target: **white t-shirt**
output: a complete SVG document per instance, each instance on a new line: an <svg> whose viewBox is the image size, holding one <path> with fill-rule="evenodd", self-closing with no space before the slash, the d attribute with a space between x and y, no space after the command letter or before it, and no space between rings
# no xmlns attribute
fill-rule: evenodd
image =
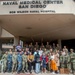
<svg viewBox="0 0 75 75"><path fill-rule="evenodd" d="M39 55L42 56L43 51L41 50L39 50Z"/></svg>
<svg viewBox="0 0 75 75"><path fill-rule="evenodd" d="M54 55L52 55L51 57L52 61L54 59Z"/></svg>

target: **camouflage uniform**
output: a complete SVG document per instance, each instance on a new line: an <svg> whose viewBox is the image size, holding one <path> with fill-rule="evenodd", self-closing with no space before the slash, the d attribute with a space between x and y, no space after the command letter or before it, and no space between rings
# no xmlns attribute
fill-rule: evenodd
<svg viewBox="0 0 75 75"><path fill-rule="evenodd" d="M35 48L38 49L39 49L39 45L35 45Z"/></svg>
<svg viewBox="0 0 75 75"><path fill-rule="evenodd" d="M65 59L63 55L60 55L60 67L63 68L65 67L64 63Z"/></svg>
<svg viewBox="0 0 75 75"><path fill-rule="evenodd" d="M17 54L13 53L12 58L12 71L16 70L17 68Z"/></svg>
<svg viewBox="0 0 75 75"><path fill-rule="evenodd" d="M49 50L50 49L50 45L46 45L46 49Z"/></svg>
<svg viewBox="0 0 75 75"><path fill-rule="evenodd" d="M27 60L27 55L23 54L22 57L23 60L22 65L23 65L22 69L25 73L25 69L27 72L28 67Z"/></svg>
<svg viewBox="0 0 75 75"><path fill-rule="evenodd" d="M67 53L64 57L65 60L64 61L65 68L68 68L70 71L70 57Z"/></svg>
<svg viewBox="0 0 75 75"><path fill-rule="evenodd" d="M73 51L70 55L70 59L72 72L75 72L75 53Z"/></svg>
<svg viewBox="0 0 75 75"><path fill-rule="evenodd" d="M3 71L6 71L7 65L7 59L8 55L6 54L4 54L2 58L3 62L4 67L3 65Z"/></svg>

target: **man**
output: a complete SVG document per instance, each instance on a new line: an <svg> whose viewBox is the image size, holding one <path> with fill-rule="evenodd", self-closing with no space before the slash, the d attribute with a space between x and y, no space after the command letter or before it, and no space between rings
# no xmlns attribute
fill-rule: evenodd
<svg viewBox="0 0 75 75"><path fill-rule="evenodd" d="M63 50L66 52L68 52L68 50L66 46L64 46Z"/></svg>
<svg viewBox="0 0 75 75"><path fill-rule="evenodd" d="M35 53L35 71L36 73L40 73L40 56L38 52L38 50L36 55Z"/></svg>
<svg viewBox="0 0 75 75"><path fill-rule="evenodd" d="M10 51L8 55L7 62L8 68L8 72L11 72L12 66L12 51Z"/></svg>
<svg viewBox="0 0 75 75"><path fill-rule="evenodd" d="M21 73L20 72L22 68L22 59L23 61L22 56L22 52L18 53L17 61L18 63L17 73Z"/></svg>
<svg viewBox="0 0 75 75"><path fill-rule="evenodd" d="M40 47L44 52L45 47L43 43L42 43Z"/></svg>
<svg viewBox="0 0 75 75"><path fill-rule="evenodd" d="M24 73L26 71L27 73L28 67L27 58L26 51L22 56L23 61L22 64L23 65L22 70Z"/></svg>
<svg viewBox="0 0 75 75"><path fill-rule="evenodd" d="M38 41L37 43L36 41L35 48L38 49L39 49Z"/></svg>
<svg viewBox="0 0 75 75"><path fill-rule="evenodd" d="M46 47L47 50L51 49L50 48L49 42L47 42Z"/></svg>
<svg viewBox="0 0 75 75"><path fill-rule="evenodd" d="M75 52L74 54L73 49L70 49L71 53L70 54L70 59L72 72L73 74L75 71Z"/></svg>
<svg viewBox="0 0 75 75"><path fill-rule="evenodd" d="M62 55L62 51L61 51L59 59L60 59L60 68L64 68L65 66L64 61L65 59L63 53Z"/></svg>
<svg viewBox="0 0 75 75"><path fill-rule="evenodd" d="M29 48L26 48L26 52L25 50L27 56L28 54L29 56Z"/></svg>
<svg viewBox="0 0 75 75"><path fill-rule="evenodd" d="M29 51L33 50L34 48L33 44L31 42L29 45Z"/></svg>
<svg viewBox="0 0 75 75"><path fill-rule="evenodd" d="M58 43L56 46L56 50L60 50L60 47Z"/></svg>
<svg viewBox="0 0 75 75"><path fill-rule="evenodd" d="M22 49L22 47L19 43L16 47L16 48L19 53Z"/></svg>
<svg viewBox="0 0 75 75"><path fill-rule="evenodd" d="M70 67L70 57L68 53L69 52L66 52L65 56L64 60L65 58L65 62L64 62L66 69L67 67L70 71L71 70Z"/></svg>
<svg viewBox="0 0 75 75"><path fill-rule="evenodd" d="M4 67L3 65L3 71L6 72L7 66L7 61L8 53L7 50L3 56L2 57Z"/></svg>
<svg viewBox="0 0 75 75"><path fill-rule="evenodd" d="M55 43L53 43L53 50L57 49L56 48Z"/></svg>
<svg viewBox="0 0 75 75"><path fill-rule="evenodd" d="M12 73L15 69L16 72L17 66L17 52L14 52L12 56Z"/></svg>

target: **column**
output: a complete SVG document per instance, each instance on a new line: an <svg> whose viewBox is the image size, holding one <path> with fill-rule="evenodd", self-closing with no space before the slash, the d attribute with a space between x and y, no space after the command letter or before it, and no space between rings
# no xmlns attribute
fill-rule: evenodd
<svg viewBox="0 0 75 75"><path fill-rule="evenodd" d="M14 46L18 45L19 41L19 37L14 36Z"/></svg>
<svg viewBox="0 0 75 75"><path fill-rule="evenodd" d="M2 31L2 27L0 25L0 36L1 38Z"/></svg>
<svg viewBox="0 0 75 75"><path fill-rule="evenodd" d="M0 38L0 50L2 50L2 40Z"/></svg>
<svg viewBox="0 0 75 75"><path fill-rule="evenodd" d="M0 58L2 54L2 39L0 39Z"/></svg>

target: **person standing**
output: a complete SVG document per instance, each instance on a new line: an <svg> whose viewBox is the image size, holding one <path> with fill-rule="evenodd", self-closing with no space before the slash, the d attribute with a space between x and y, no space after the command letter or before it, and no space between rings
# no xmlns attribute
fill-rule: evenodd
<svg viewBox="0 0 75 75"><path fill-rule="evenodd" d="M37 43L36 41L35 47L38 51L39 48L38 41Z"/></svg>
<svg viewBox="0 0 75 75"><path fill-rule="evenodd" d="M12 72L15 71L16 71L17 67L17 52L13 52L12 59Z"/></svg>
<svg viewBox="0 0 75 75"><path fill-rule="evenodd" d="M34 55L32 55L31 51L28 56L28 68L30 73L32 73L31 69L32 71L32 67L34 59Z"/></svg>
<svg viewBox="0 0 75 75"><path fill-rule="evenodd" d="M75 52L74 54L73 49L70 49L71 52L70 55L71 67L72 73L74 73L75 71Z"/></svg>
<svg viewBox="0 0 75 75"><path fill-rule="evenodd" d="M68 50L66 46L64 46L63 50L66 52L68 52Z"/></svg>
<svg viewBox="0 0 75 75"><path fill-rule="evenodd" d="M46 67L47 71L50 71L49 66L50 68L50 60L49 59L50 55L49 52L46 56Z"/></svg>
<svg viewBox="0 0 75 75"><path fill-rule="evenodd" d="M18 53L17 61L18 63L17 73L21 73L20 72L22 68L22 59L23 61L22 56L22 52Z"/></svg>
<svg viewBox="0 0 75 75"><path fill-rule="evenodd" d="M53 51L56 50L56 47L54 42L53 44L52 48L53 46Z"/></svg>
<svg viewBox="0 0 75 75"><path fill-rule="evenodd" d="M51 56L51 69L53 72L54 75L57 70L58 72L58 69L55 58L55 55L52 51Z"/></svg>
<svg viewBox="0 0 75 75"><path fill-rule="evenodd" d="M46 47L47 50L51 49L50 48L49 42L47 42Z"/></svg>
<svg viewBox="0 0 75 75"><path fill-rule="evenodd" d="M43 51L40 47L39 54L41 57L43 52Z"/></svg>
<svg viewBox="0 0 75 75"><path fill-rule="evenodd" d="M22 49L22 47L19 43L16 47L17 52L20 52Z"/></svg>
<svg viewBox="0 0 75 75"><path fill-rule="evenodd" d="M6 72L7 68L7 61L8 53L7 50L3 56L2 57L4 67L3 65L3 71Z"/></svg>
<svg viewBox="0 0 75 75"><path fill-rule="evenodd" d="M64 60L65 62L65 58L62 51L61 50L59 59L60 61L60 68L64 68L65 67Z"/></svg>
<svg viewBox="0 0 75 75"><path fill-rule="evenodd" d="M8 55L7 62L8 68L8 72L11 72L12 66L12 51L10 51Z"/></svg>
<svg viewBox="0 0 75 75"><path fill-rule="evenodd" d="M35 56L35 73L40 73L40 56L37 50L37 54Z"/></svg>
<svg viewBox="0 0 75 75"><path fill-rule="evenodd" d="M42 70L44 72L46 72L46 56L44 52L40 58L41 60Z"/></svg>
<svg viewBox="0 0 75 75"><path fill-rule="evenodd" d="M57 50L55 52L55 59L58 69L58 73L59 71L59 65L60 67L59 60L59 54Z"/></svg>
<svg viewBox="0 0 75 75"><path fill-rule="evenodd" d="M22 64L23 65L22 70L24 73L26 70L26 73L28 69L28 65L27 61L28 59L25 51L24 54L22 56L23 61Z"/></svg>
<svg viewBox="0 0 75 75"><path fill-rule="evenodd" d="M70 57L67 51L64 57L65 61L64 64L66 69L67 67L70 71L71 70L70 67Z"/></svg>
<svg viewBox="0 0 75 75"><path fill-rule="evenodd" d="M44 52L45 47L43 43L42 42L40 47Z"/></svg>

